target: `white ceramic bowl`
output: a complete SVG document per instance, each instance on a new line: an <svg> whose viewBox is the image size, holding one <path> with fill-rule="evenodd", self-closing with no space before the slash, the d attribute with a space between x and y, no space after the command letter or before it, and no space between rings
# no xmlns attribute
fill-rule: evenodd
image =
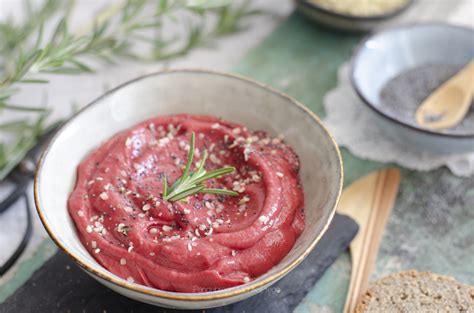
<svg viewBox="0 0 474 313"><path fill-rule="evenodd" d="M308 0L294 0L298 10L308 18L324 26L340 30L352 32L367 32L379 26L402 13L415 1L413 0L409 0L399 8L389 12L381 14L369 16L358 16L341 13L326 8Z"/></svg>
<svg viewBox="0 0 474 313"><path fill-rule="evenodd" d="M376 120L382 128L395 139L412 144L412 146L443 154L458 153L465 153L474 151L474 133L462 134L443 133L442 131L431 130L411 125L383 111L380 107L380 92L388 81L402 72L415 67L427 64L441 64L466 65L474 56L474 30L452 25L440 23L427 23L401 26L385 30L375 34L365 39L355 54L352 61L351 78L354 88L361 99L375 112Z"/></svg>
<svg viewBox="0 0 474 313"><path fill-rule="evenodd" d="M131 81L110 91L86 107L66 123L53 138L40 160L35 181L35 200L38 213L47 231L56 244L89 274L108 287L128 297L151 304L173 308L196 309L220 306L235 302L256 294L277 281L301 262L313 249L331 222L342 189L342 166L341 157L336 143L317 117L302 105L289 97L259 83L235 75L198 70L176 70L147 75ZM301 163L301 177L305 193L306 228L291 251L280 263L258 279L243 285L218 291L199 293L178 293L159 290L128 282L108 271L96 262L81 244L67 209L67 199L74 186L77 166L85 156L114 134L150 117L184 112L196 114L208 114L246 125L249 129L264 130L274 135L283 134L299 156Z"/></svg>

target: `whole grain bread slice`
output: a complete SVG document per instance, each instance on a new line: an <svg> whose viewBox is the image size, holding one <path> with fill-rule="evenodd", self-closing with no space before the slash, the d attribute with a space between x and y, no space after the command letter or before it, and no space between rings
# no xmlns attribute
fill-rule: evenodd
<svg viewBox="0 0 474 313"><path fill-rule="evenodd" d="M419 272L412 270L408 271L392 274L377 281L371 286L361 298L355 310L356 313L377 313L381 312L385 313L421 313L436 312L440 313L445 312L463 312L474 313L474 287L462 284L450 277L427 272Z"/></svg>

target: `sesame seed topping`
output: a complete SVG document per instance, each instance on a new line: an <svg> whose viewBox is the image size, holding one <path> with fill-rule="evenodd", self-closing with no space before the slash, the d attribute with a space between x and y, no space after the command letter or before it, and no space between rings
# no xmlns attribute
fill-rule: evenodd
<svg viewBox="0 0 474 313"><path fill-rule="evenodd" d="M91 248L95 249L96 247L97 249L97 242L95 241L91 241Z"/></svg>
<svg viewBox="0 0 474 313"><path fill-rule="evenodd" d="M107 193L106 192L102 192L99 196L102 200L106 200L110 198L109 197Z"/></svg>
<svg viewBox="0 0 474 313"><path fill-rule="evenodd" d="M94 253L98 254L99 252L100 254L101 250L100 248L96 248L94 251Z"/></svg>
<svg viewBox="0 0 474 313"><path fill-rule="evenodd" d="M94 228L90 225L89 224L86 228L87 233L92 233L93 229Z"/></svg>
<svg viewBox="0 0 474 313"><path fill-rule="evenodd" d="M119 223L117 226L117 231L123 235L126 236L128 236L129 227L127 226L123 223Z"/></svg>
<svg viewBox="0 0 474 313"><path fill-rule="evenodd" d="M244 279L243 279L245 283L247 283L251 280L250 279L249 277L244 277Z"/></svg>
<svg viewBox="0 0 474 313"><path fill-rule="evenodd" d="M133 283L134 283L134 279L132 277L128 277L127 280L128 282Z"/></svg>
<svg viewBox="0 0 474 313"><path fill-rule="evenodd" d="M173 228L167 225L163 225L162 227L163 231L167 231L168 232L173 230Z"/></svg>
<svg viewBox="0 0 474 313"><path fill-rule="evenodd" d="M220 127L220 124L218 123L216 123L212 125L211 126L212 129L216 129Z"/></svg>
<svg viewBox="0 0 474 313"><path fill-rule="evenodd" d="M143 211L147 211L151 209L151 208L150 204L145 204L142 208Z"/></svg>
<svg viewBox="0 0 474 313"><path fill-rule="evenodd" d="M284 177L284 174L280 172L276 172L276 175L281 178Z"/></svg>
<svg viewBox="0 0 474 313"><path fill-rule="evenodd" d="M124 266L125 264L126 266L127 262L125 258L121 258L120 261L120 265Z"/></svg>

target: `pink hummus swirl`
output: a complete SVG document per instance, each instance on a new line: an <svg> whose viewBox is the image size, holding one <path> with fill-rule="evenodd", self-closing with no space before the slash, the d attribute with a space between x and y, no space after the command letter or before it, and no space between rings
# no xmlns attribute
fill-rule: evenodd
<svg viewBox="0 0 474 313"><path fill-rule="evenodd" d="M291 249L304 228L303 192L299 179L299 161L293 150L279 138L271 138L263 131L251 132L239 125L208 116L181 114L150 119L115 135L90 154L78 167L76 185L68 200L69 212L75 224L81 241L94 258L109 271L129 281L163 290L181 292L201 292L227 288L248 282L265 273L283 259ZM204 183L210 188L225 188L239 192L239 197L206 194L197 194L189 197L187 202L168 202L162 199L163 179L165 174L170 185L181 176L186 161L192 131L196 133L196 149L193 162L198 163L206 149L210 155L205 168L209 171L226 166L235 166L236 172Z"/></svg>

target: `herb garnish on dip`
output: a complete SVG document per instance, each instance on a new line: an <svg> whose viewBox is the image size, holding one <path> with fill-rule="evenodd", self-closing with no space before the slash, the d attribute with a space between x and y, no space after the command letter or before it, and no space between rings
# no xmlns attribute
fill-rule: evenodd
<svg viewBox="0 0 474 313"><path fill-rule="evenodd" d="M164 290L183 292L201 292L222 289L246 283L263 274L279 262L291 249L304 228L303 192L299 179L299 161L292 149L279 138L271 138L263 131L252 132L240 125L207 116L182 114L155 118L141 123L114 136L86 158L78 167L76 186L69 199L68 206L82 243L96 260L111 272L130 281Z"/></svg>

